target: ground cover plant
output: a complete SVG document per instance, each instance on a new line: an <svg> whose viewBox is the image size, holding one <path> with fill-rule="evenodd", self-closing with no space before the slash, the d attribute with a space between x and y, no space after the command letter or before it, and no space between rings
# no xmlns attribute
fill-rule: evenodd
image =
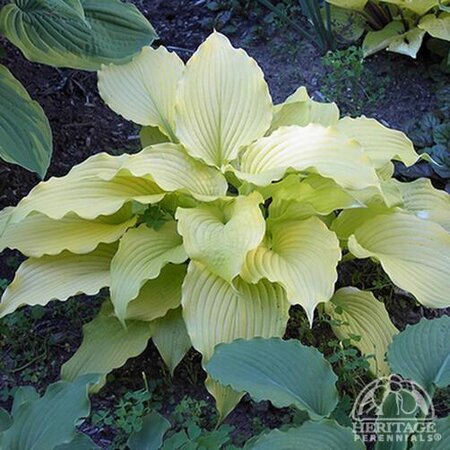
<svg viewBox="0 0 450 450"><path fill-rule="evenodd" d="M68 418L64 443L82 448L242 448L265 448L288 433L292 446L320 445L318 435L334 447L352 440L350 410L359 392L375 377L389 377L391 370L429 387L440 418L448 414L446 362L448 323L441 316L448 305L448 195L425 179L412 182L393 179L394 165L405 168L428 158L417 153L406 135L372 119L343 117L334 103L318 103L303 86L283 101L271 99L262 71L246 53L233 47L225 36L213 32L190 59L178 48L187 65L168 47L146 48L129 64L104 66L99 73L100 94L112 109L135 122L144 150L133 148L132 153L97 154L65 175L40 184L15 207L7 207L1 214L1 244L7 251L5 278L18 271L11 284L2 279L1 330L0 400L9 412L24 392L16 384L35 384L42 400L46 386L62 377L64 386L90 387L92 407ZM318 392L306 374L294 380L305 384L288 388L300 394L293 402L272 390L262 394L264 364L280 369L280 376L320 366L323 382L319 404L312 399ZM27 429L13 413L0 412L4 443L15 442L17 428ZM249 363L248 382L226 378L243 362ZM408 361L392 363L392 342L400 342ZM417 327L417 333L399 331L422 316L434 318ZM427 347L428 322L438 331L433 340L437 353ZM22 408L39 412L32 393ZM229 354L227 363L220 362L220 353L237 345ZM237 408L230 412L247 391L259 404L244 397ZM250 347L266 341L272 351ZM410 360L420 342L422 357ZM446 422L442 418L437 427L446 436ZM280 346L296 347L290 357ZM204 380L215 401L201 388ZM84 291L89 297L67 299ZM247 341L253 358L244 355ZM287 363L271 362L271 358L284 358Z"/></svg>

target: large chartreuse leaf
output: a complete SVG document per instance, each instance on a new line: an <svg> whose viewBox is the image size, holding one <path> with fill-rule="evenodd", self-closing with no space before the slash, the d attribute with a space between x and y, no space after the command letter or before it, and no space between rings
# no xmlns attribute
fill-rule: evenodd
<svg viewBox="0 0 450 450"><path fill-rule="evenodd" d="M286 291L288 300L293 304L300 304L305 310L311 323L312 323L315 308L319 303L328 301L333 294L337 275L336 267L341 257L339 242L335 234L329 230L321 220L315 217L300 221L289 221L272 225L269 231L269 237L256 249L248 254L245 265L242 272L242 276L246 281L254 283L263 278L280 283Z"/></svg>
<svg viewBox="0 0 450 450"><path fill-rule="evenodd" d="M408 326L404 331L395 337L388 351L388 360L392 371L416 382L431 393L434 392L435 387L444 388L450 385L450 316L443 316L437 319L431 320L423 319L418 323L412 326Z"/></svg>
<svg viewBox="0 0 450 450"><path fill-rule="evenodd" d="M434 37L443 40L450 41L450 13L443 13L438 16L431 14L425 16L419 21L418 27L424 30Z"/></svg>
<svg viewBox="0 0 450 450"><path fill-rule="evenodd" d="M137 228L129 230L120 240L119 248L111 263L111 299L117 316L120 320L124 320L129 302L137 298L140 290L144 285L146 281L156 279L165 265L169 263L180 264L186 260L187 256L182 244L182 238L176 233L176 225L174 221L165 223L161 229L157 230L152 229L143 224Z"/></svg>
<svg viewBox="0 0 450 450"><path fill-rule="evenodd" d="M24 450L47 450L54 449L59 445L72 442L77 435L76 426L80 419L87 417L90 411L90 405L87 391L90 384L98 381L98 376L89 375L81 378L72 383L61 381L49 386L42 397L36 396L25 401L16 408L13 414L13 425L0 435L0 448L7 450L17 449Z"/></svg>
<svg viewBox="0 0 450 450"><path fill-rule="evenodd" d="M255 401L270 400L274 406L279 408L292 406L302 411L306 411L312 419L316 420L329 416L336 406L338 401L338 393L335 385L337 378L330 365L316 348L304 346L297 340L284 341L278 338L266 339L257 338L249 340L237 340L229 344L221 344L216 347L213 357L206 363L205 368L211 377L225 386L229 386L237 392L248 392Z"/></svg>
<svg viewBox="0 0 450 450"><path fill-rule="evenodd" d="M152 43L157 35L149 22L140 14L136 7L118 0L13 0L13 2L3 8L0 14L0 28L4 34L14 45L18 47L29 60L58 67L68 67L86 70L100 70L101 64L113 62L118 63L126 62L144 46Z"/></svg>
<svg viewBox="0 0 450 450"><path fill-rule="evenodd" d="M190 209L178 208L176 215L178 222L178 232L183 236L186 252L192 260L200 262L207 266L210 271L230 282L233 278L239 274L248 252L256 248L263 239L265 231L265 222L259 206L263 199L259 193L254 193L246 197L238 197L231 202L202 205Z"/></svg>
<svg viewBox="0 0 450 450"><path fill-rule="evenodd" d="M361 149L360 145L346 137L343 133L332 127L327 128L316 124L311 124L305 127L293 126L280 128L269 136L258 140L247 148L242 155L240 168L237 174L239 178L261 186L267 185L272 181L281 179L288 169L306 173L318 173L325 177L331 178L343 187L353 189L360 189L371 186L379 186L378 178L369 158Z"/></svg>
<svg viewBox="0 0 450 450"><path fill-rule="evenodd" d="M56 255L65 250L78 254L84 254L95 250L99 243L112 243L118 240L128 228L133 226L136 222L136 218L124 212L120 212L112 216L102 216L92 221L83 219L72 213L59 220L54 220L40 213L31 214L19 223L9 223L0 235L0 251L3 251L6 247L18 250L26 256L38 258L44 255ZM13 209L5 209L1 214L11 213Z"/></svg>
<svg viewBox="0 0 450 450"><path fill-rule="evenodd" d="M159 450L162 448L164 435L170 428L171 424L162 416L154 411L143 417L141 430L132 434L126 443L131 450Z"/></svg>
<svg viewBox="0 0 450 450"><path fill-rule="evenodd" d="M433 439L432 443L427 440L428 433L424 433L423 439L420 439L420 434L418 435L419 439L416 440L410 450L447 450L450 446L450 416L448 416L435 420L436 428L436 432L435 436L438 435L441 437L438 439Z"/></svg>
<svg viewBox="0 0 450 450"><path fill-rule="evenodd" d="M421 304L433 308L444 308L450 306L450 299L448 294L450 290L450 236L440 225L406 214L397 212L390 214L376 216L359 227L349 239L348 244L349 250L358 258L374 258L379 261L385 271L396 285L414 295Z"/></svg>
<svg viewBox="0 0 450 450"><path fill-rule="evenodd" d="M301 181L297 181L279 189L273 193L272 200L269 209L269 223L278 222L289 220L299 220L307 218L314 215L327 215L336 210L360 207L364 205L351 194L332 180L314 174Z"/></svg>
<svg viewBox="0 0 450 450"><path fill-rule="evenodd" d="M245 450L336 450L340 449L351 450L363 450L366 448L360 439L356 440L352 429L343 427L331 420L326 420L317 422L308 421L298 428L294 427L286 431L282 431L277 429L262 435L259 438L253 439L245 446Z"/></svg>
<svg viewBox="0 0 450 450"><path fill-rule="evenodd" d="M408 211L414 213L417 217L437 223L450 233L450 196L447 192L440 190L434 188L430 180L425 178L421 178L411 182L403 182L394 181L401 192L403 203L402 207Z"/></svg>
<svg viewBox="0 0 450 450"><path fill-rule="evenodd" d="M38 103L32 100L25 89L6 67L0 64L0 158L8 162L16 164L37 173L43 178L48 168L52 151L52 136L50 126L44 112Z"/></svg>
<svg viewBox="0 0 450 450"><path fill-rule="evenodd" d="M272 117L272 107L271 98L262 72L255 62L243 50L233 48L226 37L216 32L207 38L187 63L184 75L179 85L176 118L176 129L178 137L191 156L201 159L209 165L220 167L237 158L240 148L263 136L269 127Z"/></svg>
<svg viewBox="0 0 450 450"><path fill-rule="evenodd" d="M274 113L271 126L271 130L275 130L281 126L288 126L292 125L305 126L311 123L315 123L325 126L332 126L337 124L339 119L339 109L335 103L320 103L315 101L310 98L305 87L301 87L284 101L286 102L274 107Z"/></svg>
<svg viewBox="0 0 450 450"><path fill-rule="evenodd" d="M155 345L160 353L162 358L168 367L172 375L177 366L191 347L191 342L182 316L182 312L181 308L171 310L162 318L156 320L151 324L152 330L152 338Z"/></svg>
<svg viewBox="0 0 450 450"><path fill-rule="evenodd" d="M391 22L382 29L377 31L369 31L364 39L362 46L364 56L366 57L371 55L381 50L386 49L395 38L404 33L405 28L402 22L396 20Z"/></svg>
<svg viewBox="0 0 450 450"><path fill-rule="evenodd" d="M402 8L408 9L419 15L423 15L427 12L432 8L439 5L440 0L383 0L383 2L393 4L398 6Z"/></svg>
<svg viewBox="0 0 450 450"><path fill-rule="evenodd" d="M110 371L123 365L129 358L137 356L144 351L151 336L151 328L149 323L141 321L127 321L126 329L113 314L113 309L109 302L104 304L99 314L90 322L83 326L83 341L73 356L62 366L61 373L62 379L72 381L85 374L94 373L106 376Z"/></svg>
<svg viewBox="0 0 450 450"><path fill-rule="evenodd" d="M422 44L425 35L425 31L419 28L414 28L401 35L395 37L390 43L387 50L398 53L415 58Z"/></svg>
<svg viewBox="0 0 450 450"><path fill-rule="evenodd" d="M181 145L169 143L162 143L145 149L139 153L130 157L128 161L124 164L123 168L128 170L134 175L138 177L149 176L165 191L179 191L193 195L196 199L207 201L213 200L226 195L228 188L227 182L223 174L215 168L207 166L199 161L194 159L188 155Z"/></svg>
<svg viewBox="0 0 450 450"><path fill-rule="evenodd" d="M147 281L140 290L137 298L128 304L126 314L126 319L130 319L146 321L150 322L166 315L169 310L177 308L181 302L181 288L186 272L186 265L179 265L167 264L161 271L158 277Z"/></svg>
<svg viewBox="0 0 450 450"><path fill-rule="evenodd" d="M192 344L203 356L203 362L209 361L217 344L222 343L227 343L239 338L248 339L259 336L267 338L274 336L281 337L284 333L289 316L289 304L283 289L278 285L263 280L257 284L249 284L237 277L232 286L221 278L213 274L204 266L191 261L183 287L182 301L183 315ZM210 380L206 385L215 398L221 417L225 417L237 404L242 395L220 385Z"/></svg>
<svg viewBox="0 0 450 450"><path fill-rule="evenodd" d="M326 0L327 2L339 7L347 9L354 9L359 11L363 10L368 1L369 0Z"/></svg>
<svg viewBox="0 0 450 450"><path fill-rule="evenodd" d="M349 117L345 117L339 121L337 128L350 138L354 139L360 143L365 153L367 153L376 169L382 169L390 160L397 160L402 162L407 166L411 166L418 160L419 156L415 151L413 144L409 138L403 133L399 131L390 129L386 127L374 119L362 117L354 119Z"/></svg>
<svg viewBox="0 0 450 450"><path fill-rule="evenodd" d="M144 126L158 127L160 131L175 141L175 133L174 119L176 96L176 87L183 73L184 65L180 58L174 53L168 52L164 47L160 47L156 50L150 47L145 47L138 56L128 63L123 65L114 65L104 66L98 73L99 80L98 85L100 94L109 107L129 120Z"/></svg>
<svg viewBox="0 0 450 450"><path fill-rule="evenodd" d="M371 292L364 291L351 287L347 287L337 290L331 301L325 304L325 310L334 320L332 324L333 330L340 340L350 339L355 336L360 336L359 340L352 339L352 344L358 348L364 356L369 357L369 362L372 372L378 376L386 376L391 372L385 360L385 356L388 346L398 331L392 323L383 303L377 300Z"/></svg>
<svg viewBox="0 0 450 450"><path fill-rule="evenodd" d="M56 256L44 256L40 258L31 258L22 263L17 271L14 279L5 291L0 304L0 317L7 315L23 305L44 305L53 300L66 300L70 297L82 293L93 296L102 288L110 285L110 267L111 261L117 249L117 244L102 244L90 254L76 255L66 251Z"/></svg>
<svg viewBox="0 0 450 450"><path fill-rule="evenodd" d="M73 213L84 219L92 220L102 215L111 215L120 210L128 201L135 200L144 204L159 202L164 196L163 192L151 179L134 177L127 171L120 170L130 155L124 155L117 157L104 154L99 154L74 167L66 176L58 178L54 177L47 181L39 183L28 196L21 200L9 217L11 223L18 223L33 212L38 212L56 220L60 220L68 214Z"/></svg>

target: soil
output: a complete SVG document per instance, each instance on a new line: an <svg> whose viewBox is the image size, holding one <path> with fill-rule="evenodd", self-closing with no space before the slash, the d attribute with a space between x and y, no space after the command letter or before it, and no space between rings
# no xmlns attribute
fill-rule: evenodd
<svg viewBox="0 0 450 450"><path fill-rule="evenodd" d="M48 116L53 132L54 153L46 178L65 175L72 166L92 155L103 151L113 154L136 151L139 147L138 128L114 113L104 104L97 92L95 73L72 70L60 70L28 62L17 50L7 43L0 41L8 52L3 62L25 86L32 97L40 103ZM224 28L232 24L235 31L228 34L234 46L244 48L263 68L275 102L280 102L301 85L305 85L315 98L322 99L321 86L326 72L317 49L287 29L265 24L257 14L242 12L228 14ZM396 128L405 130L426 112L432 109L434 100L432 82L427 76L426 63L422 57L416 60L384 52L366 61L375 82L384 83L388 94L369 105L363 110L364 114L375 117ZM81 342L81 325L92 318L98 309L102 296L94 298L79 297L63 304L53 302L45 310L39 320L30 319L32 339L36 344L35 354L26 365L27 370L39 375L39 380L33 381L41 391L49 383L57 380L60 366L74 352ZM113 372L107 385L93 400L93 410L110 407L127 390L141 389L143 385L141 373L145 371L148 378L162 380L159 389L166 389L165 399L170 398L173 406L185 395L210 400L201 383L203 375L200 369L199 355L192 351L171 379L151 343L145 353L129 362L126 367ZM221 28L217 13L209 10L205 1L179 0L134 1L158 32L161 43L176 51L185 61L214 28ZM0 162L0 207L14 205L39 181L38 177L18 167ZM264 424L272 427L280 425L284 413L274 409L267 403L256 405L245 399L226 421L235 426L240 434L250 436L252 432L249 417L260 417ZM20 374L24 371L7 356L12 347L7 343L0 343L0 352L5 370L0 371L0 401L2 389L25 383ZM418 307L411 307L412 301L407 298L409 315L405 316L405 310L390 306L401 327L429 313ZM87 424L84 429L104 448L111 448L113 433L110 428ZM14 252L6 252L0 257L1 277L10 280L20 259ZM27 336L16 335L16 348L27 347ZM300 333L294 322L290 327L290 334ZM10 406L10 397L0 404ZM30 317L28 309L25 314Z"/></svg>

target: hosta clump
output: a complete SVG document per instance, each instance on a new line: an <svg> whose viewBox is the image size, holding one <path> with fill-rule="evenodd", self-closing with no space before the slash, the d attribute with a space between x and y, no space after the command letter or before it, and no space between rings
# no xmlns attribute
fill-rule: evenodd
<svg viewBox="0 0 450 450"><path fill-rule="evenodd" d="M338 336L362 335L357 344L364 354L375 354L371 370L386 374L385 351L397 331L382 304L371 293L348 287L334 292L342 252L379 261L391 280L427 307L440 308L449 306L450 276L450 212L448 195L433 188L427 179L405 184L392 179L393 159L411 166L418 158L408 137L369 118L340 118L336 104L320 104L310 99L305 89L301 87L282 104L273 106L261 69L243 50L234 49L224 35L213 33L186 64L164 48L146 48L130 64L104 67L99 73L99 91L113 110L143 126L142 139L146 146L139 154L116 156L98 154L72 169L68 175L41 183L15 207L5 209L1 216L1 246L18 249L28 257L3 295L0 312L3 317L23 305L43 305L54 299L64 300L79 293L93 294L108 286L111 295L98 316L84 328L84 340L79 350L62 368L62 378L71 380L84 373L106 373L143 351L151 337L172 371L192 344L208 362L217 344L243 338L283 336L292 304L302 305L311 323L318 304L325 303L327 313L343 324L335 329ZM242 396L208 378L207 385L224 417Z"/></svg>

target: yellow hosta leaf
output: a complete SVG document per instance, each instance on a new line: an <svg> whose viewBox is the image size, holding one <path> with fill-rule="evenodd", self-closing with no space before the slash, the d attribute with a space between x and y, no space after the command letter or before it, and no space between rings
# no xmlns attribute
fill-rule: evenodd
<svg viewBox="0 0 450 450"><path fill-rule="evenodd" d="M240 272L247 253L258 246L264 237L265 229L265 222L259 206L263 199L260 194L255 192L247 197L238 197L230 203L221 203L202 205L188 209L178 208L176 215L178 222L178 232L183 236L185 249L191 259L202 263L207 266L210 271L230 282Z"/></svg>
<svg viewBox="0 0 450 450"><path fill-rule="evenodd" d="M56 220L60 219L72 212L81 218L91 220L103 215L110 215L116 213L125 204L131 200L135 200L144 204L159 202L164 196L164 192L150 179L133 177L121 168L130 156L115 157L105 154L99 154L74 167L66 176L58 178L54 177L47 181L39 183L28 196L21 200L10 216L10 221L14 223L19 222L33 212L38 212Z"/></svg>
<svg viewBox="0 0 450 450"><path fill-rule="evenodd" d="M432 8L439 5L439 0L383 0L383 2L393 4L399 6L399 7L408 9L419 15L423 15L427 12Z"/></svg>
<svg viewBox="0 0 450 450"><path fill-rule="evenodd" d="M318 175L310 175L305 180L287 186L277 191L273 196L269 209L269 220L271 224L275 221L296 220L304 219L314 215L327 215L338 209L343 209L359 207L364 205L353 196L330 179L324 178Z"/></svg>
<svg viewBox="0 0 450 450"><path fill-rule="evenodd" d="M160 47L156 50L150 47L144 47L139 55L127 64L103 66L98 73L99 80L98 85L100 95L112 110L129 120L141 125L157 127L172 140L176 140L174 130L174 119L177 84L183 75L184 65L180 58L174 53L167 51L164 47Z"/></svg>
<svg viewBox="0 0 450 450"><path fill-rule="evenodd" d="M241 275L246 281L254 283L265 277L272 282L278 282L286 291L288 300L293 304L299 304L304 308L311 323L312 323L314 311L317 304L328 301L333 294L337 275L336 267L341 257L339 242L335 234L329 230L321 220L315 217L302 221L291 221L273 225L270 229L270 239L268 239L255 250L249 253Z"/></svg>
<svg viewBox="0 0 450 450"><path fill-rule="evenodd" d="M349 237L348 244L349 250L358 258L372 257L380 262L384 270L395 284L402 289L411 293L425 306L432 308L444 308L450 306L450 256L450 236L440 225L403 213L396 212L388 215L380 215L366 222L355 230L354 234Z"/></svg>
<svg viewBox="0 0 450 450"><path fill-rule="evenodd" d="M292 126L280 128L271 135L261 139L249 146L243 154L241 160L240 171L235 172L240 178L260 186L268 185L271 181L281 179L288 169L306 173L318 173L324 177L331 178L344 188L357 189L379 185L378 178L369 158L361 149L360 145L349 139L335 128L328 128L315 124L311 124L305 127Z"/></svg>
<svg viewBox="0 0 450 450"><path fill-rule="evenodd" d="M399 131L390 129L381 124L377 120L364 117L354 119L349 117L345 117L339 121L337 128L350 138L354 139L360 143L364 152L367 153L376 169L382 169L386 164L392 160L402 161L407 166L411 166L419 159L419 155L415 152L413 144L409 138L403 133Z"/></svg>
<svg viewBox="0 0 450 450"><path fill-rule="evenodd" d="M450 41L450 14L446 13L442 13L441 15L437 17L433 14L426 15L419 21L418 27L424 30L434 37L443 40Z"/></svg>
<svg viewBox="0 0 450 450"><path fill-rule="evenodd" d="M0 251L3 251L6 247L18 250L26 256L30 257L39 258L44 255L56 255L65 250L78 254L83 254L91 252L101 243L112 243L118 240L125 232L129 228L135 225L136 217L129 217L125 221L119 216L100 217L92 221L83 219L71 213L59 220L54 220L42 214L35 213L30 215L18 223L13 223L6 227L0 239Z"/></svg>
<svg viewBox="0 0 450 450"><path fill-rule="evenodd" d="M113 314L111 306L108 301L102 308L99 314L90 322L83 326L83 341L75 353L61 368L61 379L72 381L83 375L92 373L106 375L114 369L123 366L128 359L139 355L144 351L152 334L150 323L138 321L128 321L126 330ZM98 391L103 382L93 389Z"/></svg>
<svg viewBox="0 0 450 450"><path fill-rule="evenodd" d="M128 304L126 315L126 320L138 320L150 322L166 315L169 310L177 308L181 302L181 288L186 272L187 265L177 265L167 264L161 271L158 278L147 281L141 289L137 298Z"/></svg>
<svg viewBox="0 0 450 450"><path fill-rule="evenodd" d="M271 98L262 72L255 62L242 50L233 48L226 37L216 32L207 38L187 63L185 73L179 85L176 119L177 135L191 156L201 159L209 165L220 167L237 158L240 148L263 136L269 127L272 117L272 107Z"/></svg>
<svg viewBox="0 0 450 450"><path fill-rule="evenodd" d="M374 204L366 208L361 208L346 210L341 212L331 225L330 229L336 233L340 240L345 241L355 232L355 230L368 221L381 214L389 214L395 211L382 204Z"/></svg>
<svg viewBox="0 0 450 450"><path fill-rule="evenodd" d="M292 125L305 126L311 123L315 123L325 126L333 126L337 124L339 120L339 109L335 103L321 103L311 100L307 92L305 87L300 87L297 91L286 99L285 102L274 107L274 114L271 126L272 131L282 126L288 126Z"/></svg>
<svg viewBox="0 0 450 450"><path fill-rule="evenodd" d="M397 20L395 20L387 24L383 29L376 31L369 31L366 35L363 42L362 46L364 57L374 54L379 51L387 48L394 39L398 36L404 34L405 28L402 22Z"/></svg>
<svg viewBox="0 0 450 450"><path fill-rule="evenodd" d="M158 127L147 126L141 128L139 136L140 136L141 147L144 148L149 146L158 144L166 142L169 142L169 138L160 131Z"/></svg>
<svg viewBox="0 0 450 450"><path fill-rule="evenodd" d="M157 320L152 323L152 339L166 365L167 365L172 376L175 369L184 357L191 347L191 343L190 338L187 332L183 317L181 308L171 310L163 317Z"/></svg>
<svg viewBox="0 0 450 450"><path fill-rule="evenodd" d="M165 265L169 263L180 264L186 260L187 256L183 247L181 236L177 235L175 222L167 222L160 230L149 229L144 223L136 229L129 230L120 241L118 250L111 263L111 300L114 306L116 315L122 322L125 318L128 304L137 297L145 281L157 278Z"/></svg>
<svg viewBox="0 0 450 450"><path fill-rule="evenodd" d="M450 196L447 192L435 189L429 179L423 178L407 183L395 182L401 193L403 201L403 208L410 212L414 213L418 218L429 220L437 223L450 232Z"/></svg>
<svg viewBox="0 0 450 450"><path fill-rule="evenodd" d="M248 284L238 277L232 285L208 271L206 267L191 261L183 287L183 295L182 299L183 315L192 344L202 355L205 362L212 356L215 346L220 343L227 343L239 338L248 339L259 336L267 338L275 336L281 337L284 333L289 316L289 306L284 290L278 285L269 283L266 279L256 284ZM209 381L207 385L215 399L222 419L226 416L243 396L216 383Z"/></svg>
<svg viewBox="0 0 450 450"><path fill-rule="evenodd" d="M5 291L0 304L0 318L11 313L21 306L26 305L45 305L52 300L66 300L70 297L82 293L89 295L94 295L102 288L110 285L110 263L117 249L117 245L111 244L107 245L101 244L95 251L84 255L75 255L68 252L64 252L56 256L45 256L37 259L31 258L22 263L17 271L14 279Z"/></svg>
<svg viewBox="0 0 450 450"><path fill-rule="evenodd" d="M341 322L337 324L332 324L332 328L337 337L342 340L348 339L354 336L359 336L360 340L352 340L351 344L359 349L364 356L374 356L368 359L371 370L376 376L386 376L390 374L390 369L385 359L385 355L393 337L399 332L392 323L383 303L377 300L371 292L361 290L351 287L347 287L337 290L330 302L325 304L325 310L332 319Z"/></svg>
<svg viewBox="0 0 450 450"><path fill-rule="evenodd" d="M422 44L425 35L425 31L418 28L413 28L405 33L394 38L390 43L387 50L398 53L415 58Z"/></svg>
<svg viewBox="0 0 450 450"><path fill-rule="evenodd" d="M356 10L361 11L363 10L368 1L369 0L325 0L329 3L342 8L348 9L352 9Z"/></svg>
<svg viewBox="0 0 450 450"><path fill-rule="evenodd" d="M163 143L145 149L139 153L130 157L130 159L125 163L124 168L130 171L133 175L138 177L149 176L165 191L181 191L192 194L196 198L203 200L213 200L219 197L227 195L228 185L224 175L215 168L207 166L189 156L185 151L182 146L170 143Z"/></svg>

